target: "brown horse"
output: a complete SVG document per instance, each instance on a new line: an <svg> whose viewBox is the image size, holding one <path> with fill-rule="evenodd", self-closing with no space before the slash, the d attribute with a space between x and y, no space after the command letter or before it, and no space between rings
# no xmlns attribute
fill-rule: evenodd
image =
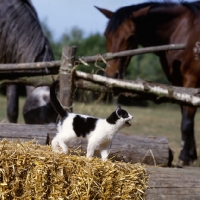
<svg viewBox="0 0 200 200"><path fill-rule="evenodd" d="M200 1L190 3L186 2L179 3L165 2L161 3L153 2L144 3L120 8L115 12L100 8L96 8L107 17L109 21L105 31L105 35L107 40L107 52L113 52L134 49L141 45L144 47L161 45L182 43L186 44L186 50L175 50L167 52L162 51L162 52L155 53L159 58L163 69L169 81L176 86L191 87L195 88L200 86ZM196 107L181 106L182 118L181 126L182 138L182 148L179 157L183 162L183 164L188 164L194 161L197 157L196 147L194 133L194 118L196 111ZM123 78L126 69L130 61L131 57L124 58L118 58L108 62L109 66L106 67L105 75L109 77L118 78Z"/></svg>

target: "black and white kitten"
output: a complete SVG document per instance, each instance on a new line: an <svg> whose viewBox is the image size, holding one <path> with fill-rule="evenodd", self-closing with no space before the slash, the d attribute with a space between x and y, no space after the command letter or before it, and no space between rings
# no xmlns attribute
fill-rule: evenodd
<svg viewBox="0 0 200 200"><path fill-rule="evenodd" d="M108 156L112 140L115 134L122 128L127 126L131 126L130 122L133 118L128 112L124 110L119 106L117 108L108 118L104 119L100 119L95 117L79 114L70 113L65 111L58 100L56 96L55 91L58 81L55 81L50 88L50 96L51 102L53 106L57 112L61 117L61 119L58 124L57 127L58 132L52 141L52 145L53 151L58 152L59 145L61 147L64 153L68 152L67 142L77 137L82 137L88 140L87 152L86 157L89 158L93 156L95 150L99 148L101 154L102 160L106 160Z"/></svg>

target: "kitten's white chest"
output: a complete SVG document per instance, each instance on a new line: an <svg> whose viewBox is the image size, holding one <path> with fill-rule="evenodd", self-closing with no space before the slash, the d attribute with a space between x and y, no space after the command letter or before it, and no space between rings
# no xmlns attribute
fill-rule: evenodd
<svg viewBox="0 0 200 200"><path fill-rule="evenodd" d="M88 139L89 139L93 138L92 139L97 141L101 143L103 142L107 142L111 140L112 140L113 137L117 131L116 127L115 126L110 124L105 121L107 120L101 119L99 121L98 119L95 130L88 135Z"/></svg>

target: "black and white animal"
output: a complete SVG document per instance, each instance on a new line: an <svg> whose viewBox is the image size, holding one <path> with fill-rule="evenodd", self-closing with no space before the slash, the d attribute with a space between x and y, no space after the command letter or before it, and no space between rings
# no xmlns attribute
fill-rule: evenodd
<svg viewBox="0 0 200 200"><path fill-rule="evenodd" d="M38 18L37 13L32 4L30 0L1 0L0 3L0 63L23 63L32 62L53 61L54 57L48 40L45 36L43 32ZM28 90L29 95L26 102L24 106L23 114L25 123L32 124L43 124L52 122L56 122L57 113L56 113L51 105L49 95L49 88L45 87L41 87L35 90L29 87ZM7 115L9 122L15 123L17 122L19 107L18 109L19 90L17 85L8 85L6 93L7 95ZM8 78L12 79L16 78L14 73L10 73ZM2 76L5 78L5 75Z"/></svg>
<svg viewBox="0 0 200 200"><path fill-rule="evenodd" d="M106 160L108 156L112 140L115 134L122 128L131 126L130 122L133 118L128 112L124 110L119 106L117 108L108 118L104 119L100 119L95 117L79 114L70 113L65 111L58 100L55 93L56 86L58 85L58 81L55 81L52 85L50 89L50 96L51 102L53 106L61 118L57 126L58 132L52 141L52 147L54 152L59 152L59 145L62 149L63 153L68 153L68 148L67 143L73 139L77 137L82 137L88 140L87 152L86 157L89 158L93 156L96 149L99 149L101 154L102 160Z"/></svg>

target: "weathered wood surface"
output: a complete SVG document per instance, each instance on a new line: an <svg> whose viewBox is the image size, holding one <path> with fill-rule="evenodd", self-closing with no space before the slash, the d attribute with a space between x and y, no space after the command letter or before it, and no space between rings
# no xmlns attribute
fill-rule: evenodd
<svg viewBox="0 0 200 200"><path fill-rule="evenodd" d="M60 90L59 88L60 94L60 101L63 106L69 111L72 111L73 97L74 90L73 89L73 74L75 57L76 49L78 48L74 47L64 47L62 53L61 64L59 78L60 76Z"/></svg>
<svg viewBox="0 0 200 200"><path fill-rule="evenodd" d="M121 134L116 134L113 140L111 148L110 157L115 156L115 159L120 160L127 162L131 162L135 163L138 162L142 162L151 165L167 165L169 158L169 153L168 142L166 138L160 137L146 137L132 136L128 136ZM25 141L36 139L37 142L41 144L47 144L55 136L56 132L56 124L42 125L28 125L12 124L8 124L0 123L0 139L6 138L15 140L21 139ZM86 152L87 141L78 138L69 144L69 147L78 148L85 152ZM98 150L95 155L99 156Z"/></svg>
<svg viewBox="0 0 200 200"><path fill-rule="evenodd" d="M149 181L148 182L149 189L147 191L147 195L146 199L149 200L199 200L200 198L200 168L194 168L190 167L186 168L162 168L148 167L147 170L150 177Z"/></svg>
<svg viewBox="0 0 200 200"><path fill-rule="evenodd" d="M17 140L28 141L36 139L36 141L40 144L45 145L49 143L49 134L55 134L56 130L56 126L55 124L41 125L34 125L20 124L4 123L0 123L0 140L4 139L5 138L9 140Z"/></svg>

